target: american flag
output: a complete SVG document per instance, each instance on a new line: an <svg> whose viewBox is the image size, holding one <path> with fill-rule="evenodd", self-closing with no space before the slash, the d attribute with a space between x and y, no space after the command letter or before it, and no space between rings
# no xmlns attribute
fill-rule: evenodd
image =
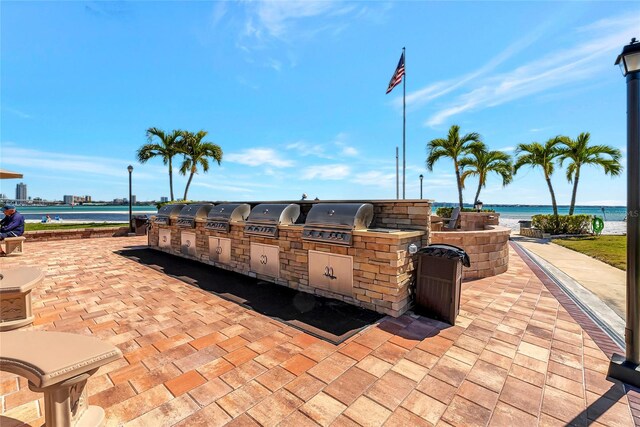
<svg viewBox="0 0 640 427"><path fill-rule="evenodd" d="M403 77L405 73L404 52L401 55L398 65L389 83L388 90L387 88L386 94L390 93L394 87L401 83Z"/></svg>

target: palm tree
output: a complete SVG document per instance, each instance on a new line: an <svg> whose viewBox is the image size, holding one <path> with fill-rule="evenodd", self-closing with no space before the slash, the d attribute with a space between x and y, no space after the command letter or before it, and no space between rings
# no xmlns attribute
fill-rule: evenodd
<svg viewBox="0 0 640 427"><path fill-rule="evenodd" d="M478 201L481 188L486 186L487 175L492 172L501 175L503 186L508 185L512 180L512 163L511 156L501 151L489 151L483 148L476 147L470 151L470 156L464 158L460 160L459 164L462 170L461 179L463 188L467 178L471 176L477 176L479 180L477 191L474 200L474 206Z"/></svg>
<svg viewBox="0 0 640 427"><path fill-rule="evenodd" d="M514 167L514 175L523 166L528 165L533 168L537 167L541 167L551 195L554 216L558 217L557 203L551 181L551 176L555 169L554 165L555 159L559 156L560 152L557 146L561 141L561 137L555 137L548 140L544 146L538 142L534 142L527 144L518 144L516 151L517 158Z"/></svg>
<svg viewBox="0 0 640 427"><path fill-rule="evenodd" d="M595 145L589 146L590 133L582 132L575 140L568 137L562 137L561 141L564 145L559 156L561 166L565 160L569 160L566 175L568 182L573 183L573 188L571 201L569 215L573 215L576 199L577 190L580 177L580 170L583 165L588 165L599 166L603 168L605 173L612 176L617 176L621 174L622 167L619 162L621 155L621 151L611 146L603 145ZM609 157L601 157L605 155Z"/></svg>
<svg viewBox="0 0 640 427"><path fill-rule="evenodd" d="M184 200L187 200L187 194L194 175L198 170L198 166L202 166L202 171L206 173L209 169L209 158L213 158L220 165L223 153L221 148L217 145L211 142L203 141L207 134L203 129L196 133L185 131L183 134L184 143L182 148L184 156L184 160L180 168L180 173L185 176L188 170L190 175L185 188L184 196Z"/></svg>
<svg viewBox="0 0 640 427"><path fill-rule="evenodd" d="M164 164L169 166L169 180L171 201L175 200L174 199L172 173L172 158L177 154L181 152L181 147L182 131L178 130L174 130L167 135L163 130L153 127L146 130L146 135L148 143L139 148L137 152L137 158L140 163L145 163L150 159L156 157L161 157ZM159 143L152 143L154 136L158 139Z"/></svg>
<svg viewBox="0 0 640 427"><path fill-rule="evenodd" d="M481 137L478 133L472 132L460 137L459 132L460 128L456 125L452 125L446 139L442 138L433 139L427 145L427 150L428 156L426 162L426 167L431 172L435 163L441 158L451 158L454 163L459 199L460 210L463 206L463 202L461 174L459 161L460 157L468 153L471 149L484 147L481 141Z"/></svg>

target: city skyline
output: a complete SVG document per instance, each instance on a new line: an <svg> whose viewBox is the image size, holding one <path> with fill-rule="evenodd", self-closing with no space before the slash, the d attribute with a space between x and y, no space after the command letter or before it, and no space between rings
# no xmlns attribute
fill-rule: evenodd
<svg viewBox="0 0 640 427"><path fill-rule="evenodd" d="M424 175L424 197L441 202L455 202L456 185L451 162L439 162L430 174L425 167L427 141L445 136L451 124L460 124L462 133L480 132L489 148L513 154L517 143L542 142L559 134L575 137L581 132L590 132L592 144L606 144L622 149L625 167L625 83L613 63L622 46L639 33L640 6L631 2L477 3L367 3L326 1L318 2L229 2L149 3L12 2L4 4L1 22L3 70L0 85L3 95L0 120L2 165L24 173L31 193L47 199L58 198L62 187L106 201L128 193L128 164L133 165L133 191L144 201L169 195L167 167L157 158L143 165L136 162L135 150L145 143L146 128L209 130L207 139L223 147L223 163L195 176L188 197L193 200L296 200L304 193L322 199L395 199L395 149L402 146L402 87L384 95L402 49L406 46L407 130L407 198L419 198L419 175ZM493 175L479 197L486 203L551 204L541 172L524 168L505 189ZM585 168L581 176L578 205L623 205L626 199L626 175L611 179L598 169ZM569 204L572 189L560 167L552 180L559 204ZM177 173L181 158L175 158L174 195L182 197L187 178ZM162 29L179 18L189 30L168 33ZM475 183L465 188L465 201L472 202ZM162 66L171 61L183 64L179 67Z"/></svg>

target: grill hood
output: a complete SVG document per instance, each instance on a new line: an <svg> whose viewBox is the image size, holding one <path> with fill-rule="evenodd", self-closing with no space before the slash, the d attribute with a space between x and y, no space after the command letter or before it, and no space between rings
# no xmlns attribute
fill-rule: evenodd
<svg viewBox="0 0 640 427"><path fill-rule="evenodd" d="M187 205L184 204L170 204L163 206L159 209L154 222L157 223L165 224L169 225L171 219L176 219L180 213L182 209Z"/></svg>
<svg viewBox="0 0 640 427"><path fill-rule="evenodd" d="M358 203L320 203L314 205L308 213L302 234L302 240L315 241L326 243L349 246L352 244L353 231L358 230L367 229L373 219L373 205L368 203L364 204Z"/></svg>
<svg viewBox="0 0 640 427"><path fill-rule="evenodd" d="M212 204L188 204L183 207L178 217L177 225L180 226L195 228L195 220L201 220L206 219L209 212L213 206Z"/></svg>
<svg viewBox="0 0 640 427"><path fill-rule="evenodd" d="M245 221L249 215L251 209L249 204L232 204L228 203L226 204L220 204L213 207L209 212L205 228L228 233L229 231L231 221Z"/></svg>
<svg viewBox="0 0 640 427"><path fill-rule="evenodd" d="M373 204L349 203L320 203L313 206L307 215L305 226L312 226L333 227L342 229L357 230L368 228L373 219Z"/></svg>
<svg viewBox="0 0 640 427"><path fill-rule="evenodd" d="M274 238L278 238L278 225L289 225L295 223L300 214L300 206L296 204L259 204L253 208L247 220L244 230L245 234L263 236Z"/></svg>

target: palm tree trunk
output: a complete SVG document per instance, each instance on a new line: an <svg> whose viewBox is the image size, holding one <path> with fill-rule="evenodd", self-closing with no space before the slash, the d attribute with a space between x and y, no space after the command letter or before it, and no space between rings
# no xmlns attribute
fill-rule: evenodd
<svg viewBox="0 0 640 427"><path fill-rule="evenodd" d="M554 190L553 190L550 178L551 177L545 176L549 190L551 195L553 211L554 212L554 216L558 216L557 202L556 201Z"/></svg>
<svg viewBox="0 0 640 427"><path fill-rule="evenodd" d="M580 175L580 167L578 166L575 173L573 189L572 193L572 197L569 211L569 215L573 215L575 206L577 191L578 184Z"/></svg>
<svg viewBox="0 0 640 427"><path fill-rule="evenodd" d="M170 189L170 193L171 201L174 201L173 185L172 178L172 161L173 160L169 159L169 173Z"/></svg>
<svg viewBox="0 0 640 427"><path fill-rule="evenodd" d="M462 187L460 173L458 165L456 161L454 164L455 168L456 177L459 196L459 203L460 209L462 212L463 206L463 202Z"/></svg>
<svg viewBox="0 0 640 427"><path fill-rule="evenodd" d="M478 188L475 197L474 202L474 206L477 204L479 197L480 192L482 187L483 181L482 183L482 179L480 176L479 181Z"/></svg>
<svg viewBox="0 0 640 427"><path fill-rule="evenodd" d="M194 171L192 170L190 174L190 176L186 185L185 190L184 196L183 200L187 201L187 195L190 184L194 175Z"/></svg>

